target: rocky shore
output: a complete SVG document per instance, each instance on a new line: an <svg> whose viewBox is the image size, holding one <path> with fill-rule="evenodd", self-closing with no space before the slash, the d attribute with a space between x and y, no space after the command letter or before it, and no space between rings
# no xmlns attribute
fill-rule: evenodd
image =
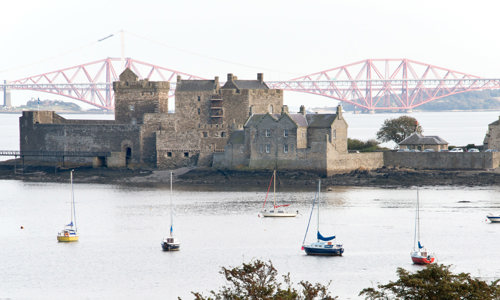
<svg viewBox="0 0 500 300"><path fill-rule="evenodd" d="M381 168L377 170L359 170L327 177L321 177L313 173L294 171L278 171L277 184L282 184L290 187L303 188L307 186L315 186L318 178L322 179L323 186L368 186L391 187L424 186L489 186L500 185L500 170L430 170L396 169ZM197 186L207 188L222 188L226 189L246 187L247 189L260 188L267 185L271 177L271 171L235 171L194 168L183 168L174 170L176 186ZM83 167L79 167L75 169L75 182L137 186L159 186L168 185L170 171L159 170L115 169ZM70 168L57 168L53 166L25 166L22 170L17 163L10 162L3 162L0 166L0 180L20 180L28 182L68 182Z"/></svg>

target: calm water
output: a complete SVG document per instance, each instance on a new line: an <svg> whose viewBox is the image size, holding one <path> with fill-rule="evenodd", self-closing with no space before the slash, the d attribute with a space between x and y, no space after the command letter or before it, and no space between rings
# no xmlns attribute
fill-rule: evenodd
<svg viewBox="0 0 500 300"><path fill-rule="evenodd" d="M344 299L356 299L360 289L395 279L396 267L402 267L414 271L420 268L412 265L409 255L413 242L416 190L348 187L322 193L321 229L325 235L336 234L339 241L344 243L344 257L308 257L300 249L315 188L291 193L283 187L278 199L285 199L301 212L300 217L289 219L261 219L257 215L264 199L267 186L260 191L230 191L222 187L217 191L200 191L174 185L175 229L182 243L182 251L175 253L161 252L160 241L169 229L169 188L132 188L110 185L75 184L78 225L81 236L79 242L68 244L57 243L56 234L70 218L70 188L68 184L27 183L4 179L0 184L3 195L0 199L0 298L27 299L66 299L71 289L71 298L175 299L177 295L190 300L190 290L207 292L224 283L219 272L221 266L236 266L254 259L272 260L280 274L291 273L294 283L303 280L325 283L332 279L332 293ZM487 278L500 278L500 224L485 223L485 215L491 211L500 212L500 186L479 188L463 187L425 187L420 189L423 243L435 253L440 263L453 265L453 270ZM457 121L452 113L424 114L418 117L427 135L430 129L445 124L438 134L452 143L481 143L487 125L498 118L498 112L472 113L474 121L461 114ZM348 115L350 137L363 139L376 131L386 116ZM0 118L1 149L18 149L17 116L2 114ZM473 122L466 130L458 124L463 121Z"/></svg>
<svg viewBox="0 0 500 300"><path fill-rule="evenodd" d="M300 217L289 219L263 219L256 216L265 196L265 186L262 192L231 192L222 190L217 192L174 190L175 229L182 242L182 251L174 253L161 252L160 241L169 229L169 189L132 189L108 185L75 184L78 225L81 236L78 243L64 244L56 242L56 232L69 221L70 192L68 184L40 184L15 181L0 181L4 196L0 198L0 297L63 299L70 287L73 298L174 299L177 295L190 299L190 291L207 291L221 284L220 266L235 266L255 258L271 260L282 274L290 272L295 283L301 280L325 283L332 279L332 291L343 299L354 299L362 288L394 279L397 266L417 271L409 256L413 241L416 189L340 188L322 194L321 227L324 234L336 234L345 247L344 257L308 257L300 249L314 190L279 194L279 199L288 199L301 213ZM500 225L484 222L487 211L500 211L499 187L485 188L424 188L420 190L423 239L426 246L435 252L440 263L453 264L454 271L465 271L481 277L500 277Z"/></svg>

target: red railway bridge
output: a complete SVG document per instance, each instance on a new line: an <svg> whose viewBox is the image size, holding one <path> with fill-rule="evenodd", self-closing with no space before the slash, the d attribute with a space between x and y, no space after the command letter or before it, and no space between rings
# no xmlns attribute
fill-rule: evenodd
<svg viewBox="0 0 500 300"><path fill-rule="evenodd" d="M371 111L384 110L410 110L423 104L448 96L460 93L489 89L500 89L500 79L485 78L407 59L369 59L284 81L265 81L270 88L313 94L327 97L351 104L363 110ZM143 79L167 81L171 82L171 98L174 94L176 77L180 75L185 79L204 79L198 76L128 58L123 60L118 58L108 58L101 60L33 76L7 82L0 84L5 94L10 90L33 90L68 97L104 109L113 110L114 106L113 82L118 80L120 72L128 67Z"/></svg>

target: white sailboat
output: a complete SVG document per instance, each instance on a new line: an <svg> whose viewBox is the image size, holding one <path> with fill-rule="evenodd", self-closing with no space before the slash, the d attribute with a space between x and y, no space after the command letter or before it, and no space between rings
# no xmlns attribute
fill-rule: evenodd
<svg viewBox="0 0 500 300"><path fill-rule="evenodd" d="M302 245L302 250L304 250L307 255L328 256L340 256L344 253L344 249L342 244L332 242L336 237L335 235L327 237L322 236L319 230L320 204L320 192L321 182L319 179L318 184L318 190L316 195L313 201L313 205L311 211L306 231ZM316 235L317 239L316 241L305 245L305 242L307 235L316 199L318 203L317 206L317 226Z"/></svg>
<svg viewBox="0 0 500 300"><path fill-rule="evenodd" d="M419 191L417 188L417 200L416 211L415 222L414 245L413 250L411 253L411 258L414 264L430 264L434 262L435 258L433 254L429 253L425 247L421 244L420 235L420 225L419 202Z"/></svg>
<svg viewBox="0 0 500 300"><path fill-rule="evenodd" d="M71 195L71 222L64 227L62 231L59 232L57 236L57 240L60 242L73 242L78 241L79 237L78 230L77 232L76 217L76 211L74 198L73 179L73 174L74 170L71 170L70 173Z"/></svg>
<svg viewBox="0 0 500 300"><path fill-rule="evenodd" d="M170 232L169 236L168 236L163 239L161 244L163 251L176 251L180 250L180 243L178 239L173 235L173 214L172 193L172 180L173 174L174 173L170 172L170 221L171 219L170 228Z"/></svg>
<svg viewBox="0 0 500 300"><path fill-rule="evenodd" d="M291 204L277 205L276 202L276 170L274 170L273 175L271 179L263 206L263 210L259 213L264 217L293 217L297 216L298 212L288 212L285 208L289 206ZM270 210L266 210L265 207L271 184L272 182L273 184L273 208Z"/></svg>

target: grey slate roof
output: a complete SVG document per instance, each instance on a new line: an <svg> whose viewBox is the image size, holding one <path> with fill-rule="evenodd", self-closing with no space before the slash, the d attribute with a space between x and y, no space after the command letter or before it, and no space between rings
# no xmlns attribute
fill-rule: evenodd
<svg viewBox="0 0 500 300"><path fill-rule="evenodd" d="M176 90L179 91L206 91L215 90L217 87L215 81L216 80L182 80L176 84Z"/></svg>
<svg viewBox="0 0 500 300"><path fill-rule="evenodd" d="M305 118L307 117L302 114L299 113L295 114L289 114L290 118L300 127L307 127L308 125L307 119Z"/></svg>
<svg viewBox="0 0 500 300"><path fill-rule="evenodd" d="M302 127L319 128L330 127L336 116L336 114L312 114L304 115L300 113L288 114L288 116L296 123L298 127ZM283 116L280 114L253 114L247 121L244 127L255 126L266 116L271 116L276 122Z"/></svg>
<svg viewBox="0 0 500 300"><path fill-rule="evenodd" d="M417 133L413 133L408 137L398 144L401 145L444 145L448 144L448 142L441 138L437 136L424 136L421 134Z"/></svg>
<svg viewBox="0 0 500 300"><path fill-rule="evenodd" d="M309 128L322 128L331 127L331 125L335 119L336 118L336 114L307 114L306 116L308 124L309 124Z"/></svg>
<svg viewBox="0 0 500 300"><path fill-rule="evenodd" d="M244 127L248 127L255 126L263 119L269 114L254 114L252 115L251 115L245 124Z"/></svg>
<svg viewBox="0 0 500 300"><path fill-rule="evenodd" d="M228 144L244 144L244 131L242 130L238 130L232 132L228 140Z"/></svg>
<svg viewBox="0 0 500 300"><path fill-rule="evenodd" d="M225 89L269 89L269 87L264 83L266 82L261 82L258 80L234 80L233 82L227 81L222 88Z"/></svg>

